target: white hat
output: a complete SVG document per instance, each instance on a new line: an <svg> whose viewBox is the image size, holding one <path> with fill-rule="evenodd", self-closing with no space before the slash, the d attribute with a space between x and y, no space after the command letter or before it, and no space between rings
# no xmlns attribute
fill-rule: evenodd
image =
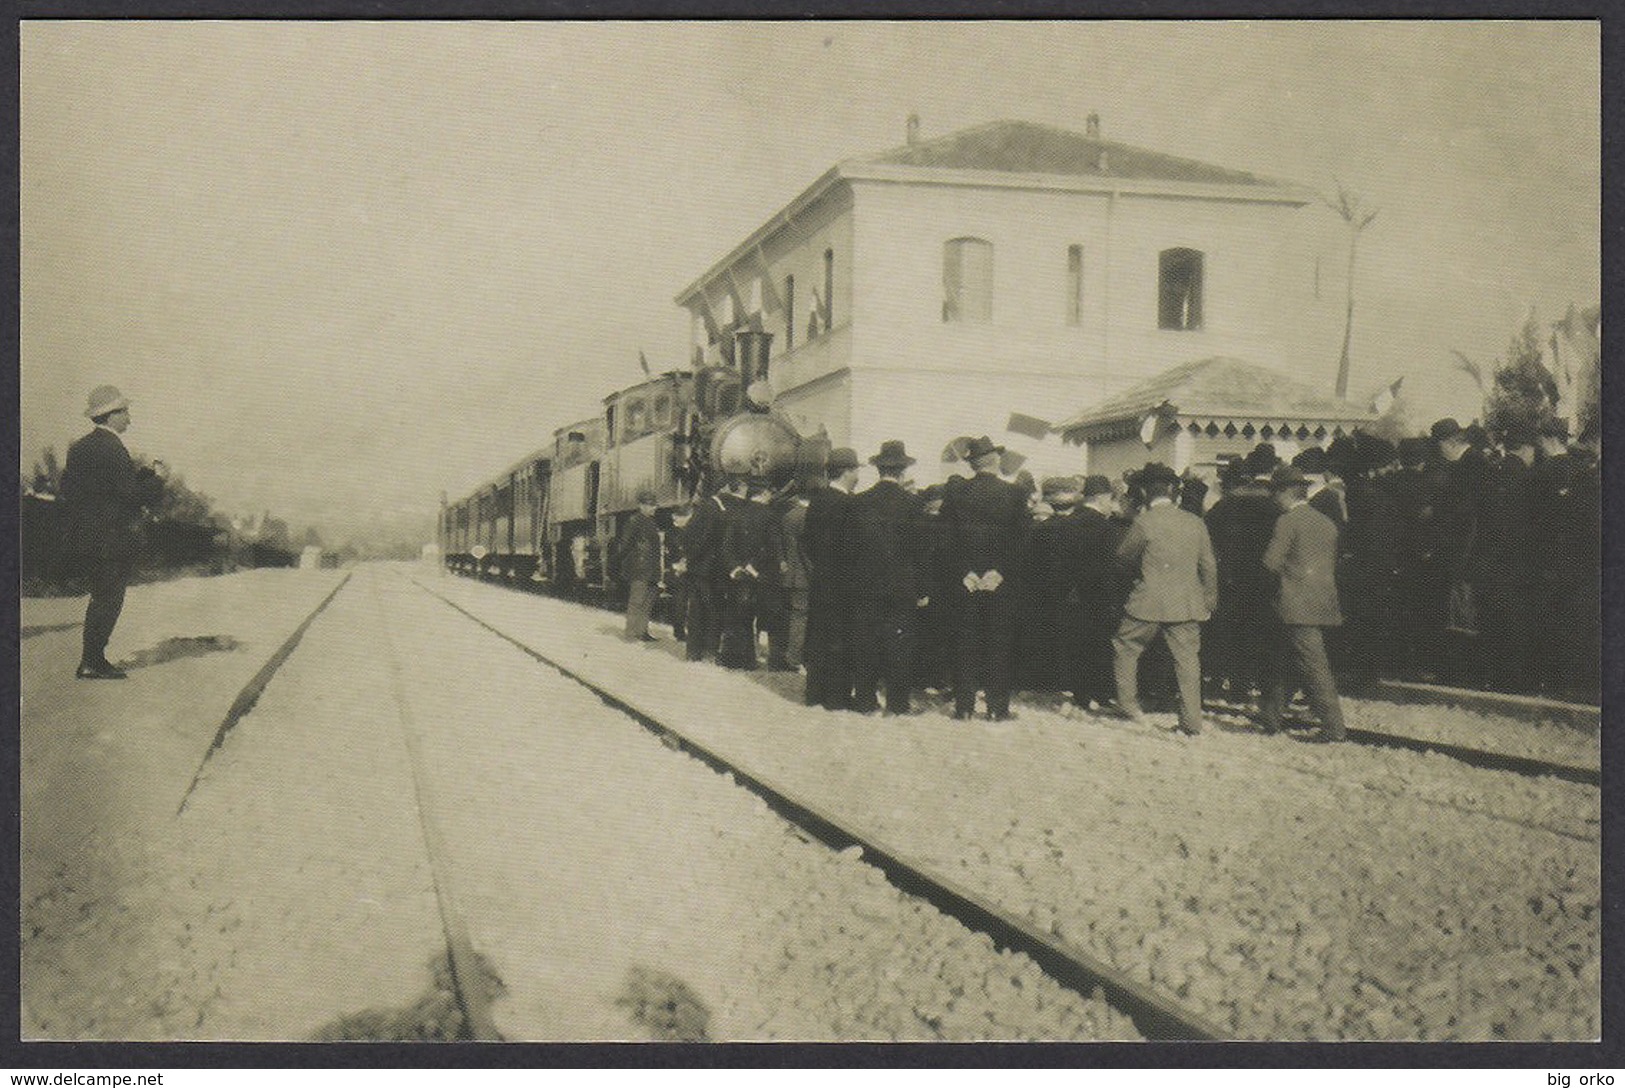
<svg viewBox="0 0 1625 1088"><path fill-rule="evenodd" d="M88 417L94 419L129 407L129 402L115 385L103 385L95 388L89 393L87 408L84 414Z"/></svg>

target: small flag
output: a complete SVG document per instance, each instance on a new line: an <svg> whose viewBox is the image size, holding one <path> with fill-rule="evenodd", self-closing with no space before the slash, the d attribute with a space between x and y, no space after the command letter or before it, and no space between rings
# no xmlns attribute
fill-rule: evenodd
<svg viewBox="0 0 1625 1088"><path fill-rule="evenodd" d="M638 354L641 367L646 376L652 376L652 372L644 351L640 348Z"/></svg>
<svg viewBox="0 0 1625 1088"><path fill-rule="evenodd" d="M1006 428L1007 432L1021 435L1029 438L1041 440L1051 432L1051 426L1047 421L1017 412L1011 412Z"/></svg>
<svg viewBox="0 0 1625 1088"><path fill-rule="evenodd" d="M1396 400L1404 380L1403 375L1389 385L1380 390L1372 400L1371 407L1374 412L1379 415L1386 413Z"/></svg>

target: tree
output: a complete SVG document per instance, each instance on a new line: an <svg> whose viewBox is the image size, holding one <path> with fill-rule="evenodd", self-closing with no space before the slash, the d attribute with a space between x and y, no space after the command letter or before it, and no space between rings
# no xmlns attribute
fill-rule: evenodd
<svg viewBox="0 0 1625 1088"><path fill-rule="evenodd" d="M1559 397L1559 386L1544 361L1541 328L1532 310L1521 330L1513 336L1504 358L1497 363L1484 405L1485 426L1492 432L1501 432L1512 426L1532 428L1555 415Z"/></svg>
<svg viewBox="0 0 1625 1088"><path fill-rule="evenodd" d="M1323 199L1324 203L1339 215L1349 228L1350 236L1346 290L1346 316L1336 386L1336 397L1346 398L1351 366L1350 350L1354 309L1354 277L1359 236L1371 223L1378 213L1378 209L1367 210L1359 197L1337 182L1336 199Z"/></svg>

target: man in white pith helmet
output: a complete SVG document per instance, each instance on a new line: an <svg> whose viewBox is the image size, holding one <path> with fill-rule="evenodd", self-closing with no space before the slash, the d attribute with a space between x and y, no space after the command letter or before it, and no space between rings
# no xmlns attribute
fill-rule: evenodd
<svg viewBox="0 0 1625 1088"><path fill-rule="evenodd" d="M127 586L139 548L139 523L143 507L154 506L163 499L165 471L162 461L150 468L135 465L120 436L130 424L129 401L112 385L102 385L91 391L85 413L94 424L93 430L70 445L61 482L64 517L71 558L87 584L90 594L83 629L82 656L75 675L82 679L124 679L126 674L106 659L106 647L121 612Z"/></svg>

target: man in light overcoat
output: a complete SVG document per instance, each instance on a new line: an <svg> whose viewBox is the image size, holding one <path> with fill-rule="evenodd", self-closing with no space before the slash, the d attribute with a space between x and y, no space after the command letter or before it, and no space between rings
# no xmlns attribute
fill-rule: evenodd
<svg viewBox="0 0 1625 1088"><path fill-rule="evenodd" d="M1263 557L1263 565L1280 579L1273 606L1282 626L1277 651L1270 656L1259 709L1260 727L1271 734L1280 728L1289 674L1300 676L1312 707L1329 739L1340 741L1347 737L1335 683L1324 645L1323 628L1342 625L1335 575L1338 541L1338 526L1308 502L1309 481L1298 468L1285 465L1274 472L1270 485L1284 511L1277 521Z"/></svg>
<svg viewBox="0 0 1625 1088"><path fill-rule="evenodd" d="M1181 731L1193 735L1201 732L1201 623L1211 616L1218 599L1218 568L1208 531L1201 518L1177 507L1172 499L1181 481L1171 468L1160 463L1151 463L1137 474L1137 485L1148 501L1117 548L1116 559L1139 577L1130 590L1113 643L1113 666L1120 711L1132 720L1142 719L1136 675L1141 654L1161 634L1174 660L1180 704L1179 721Z"/></svg>

